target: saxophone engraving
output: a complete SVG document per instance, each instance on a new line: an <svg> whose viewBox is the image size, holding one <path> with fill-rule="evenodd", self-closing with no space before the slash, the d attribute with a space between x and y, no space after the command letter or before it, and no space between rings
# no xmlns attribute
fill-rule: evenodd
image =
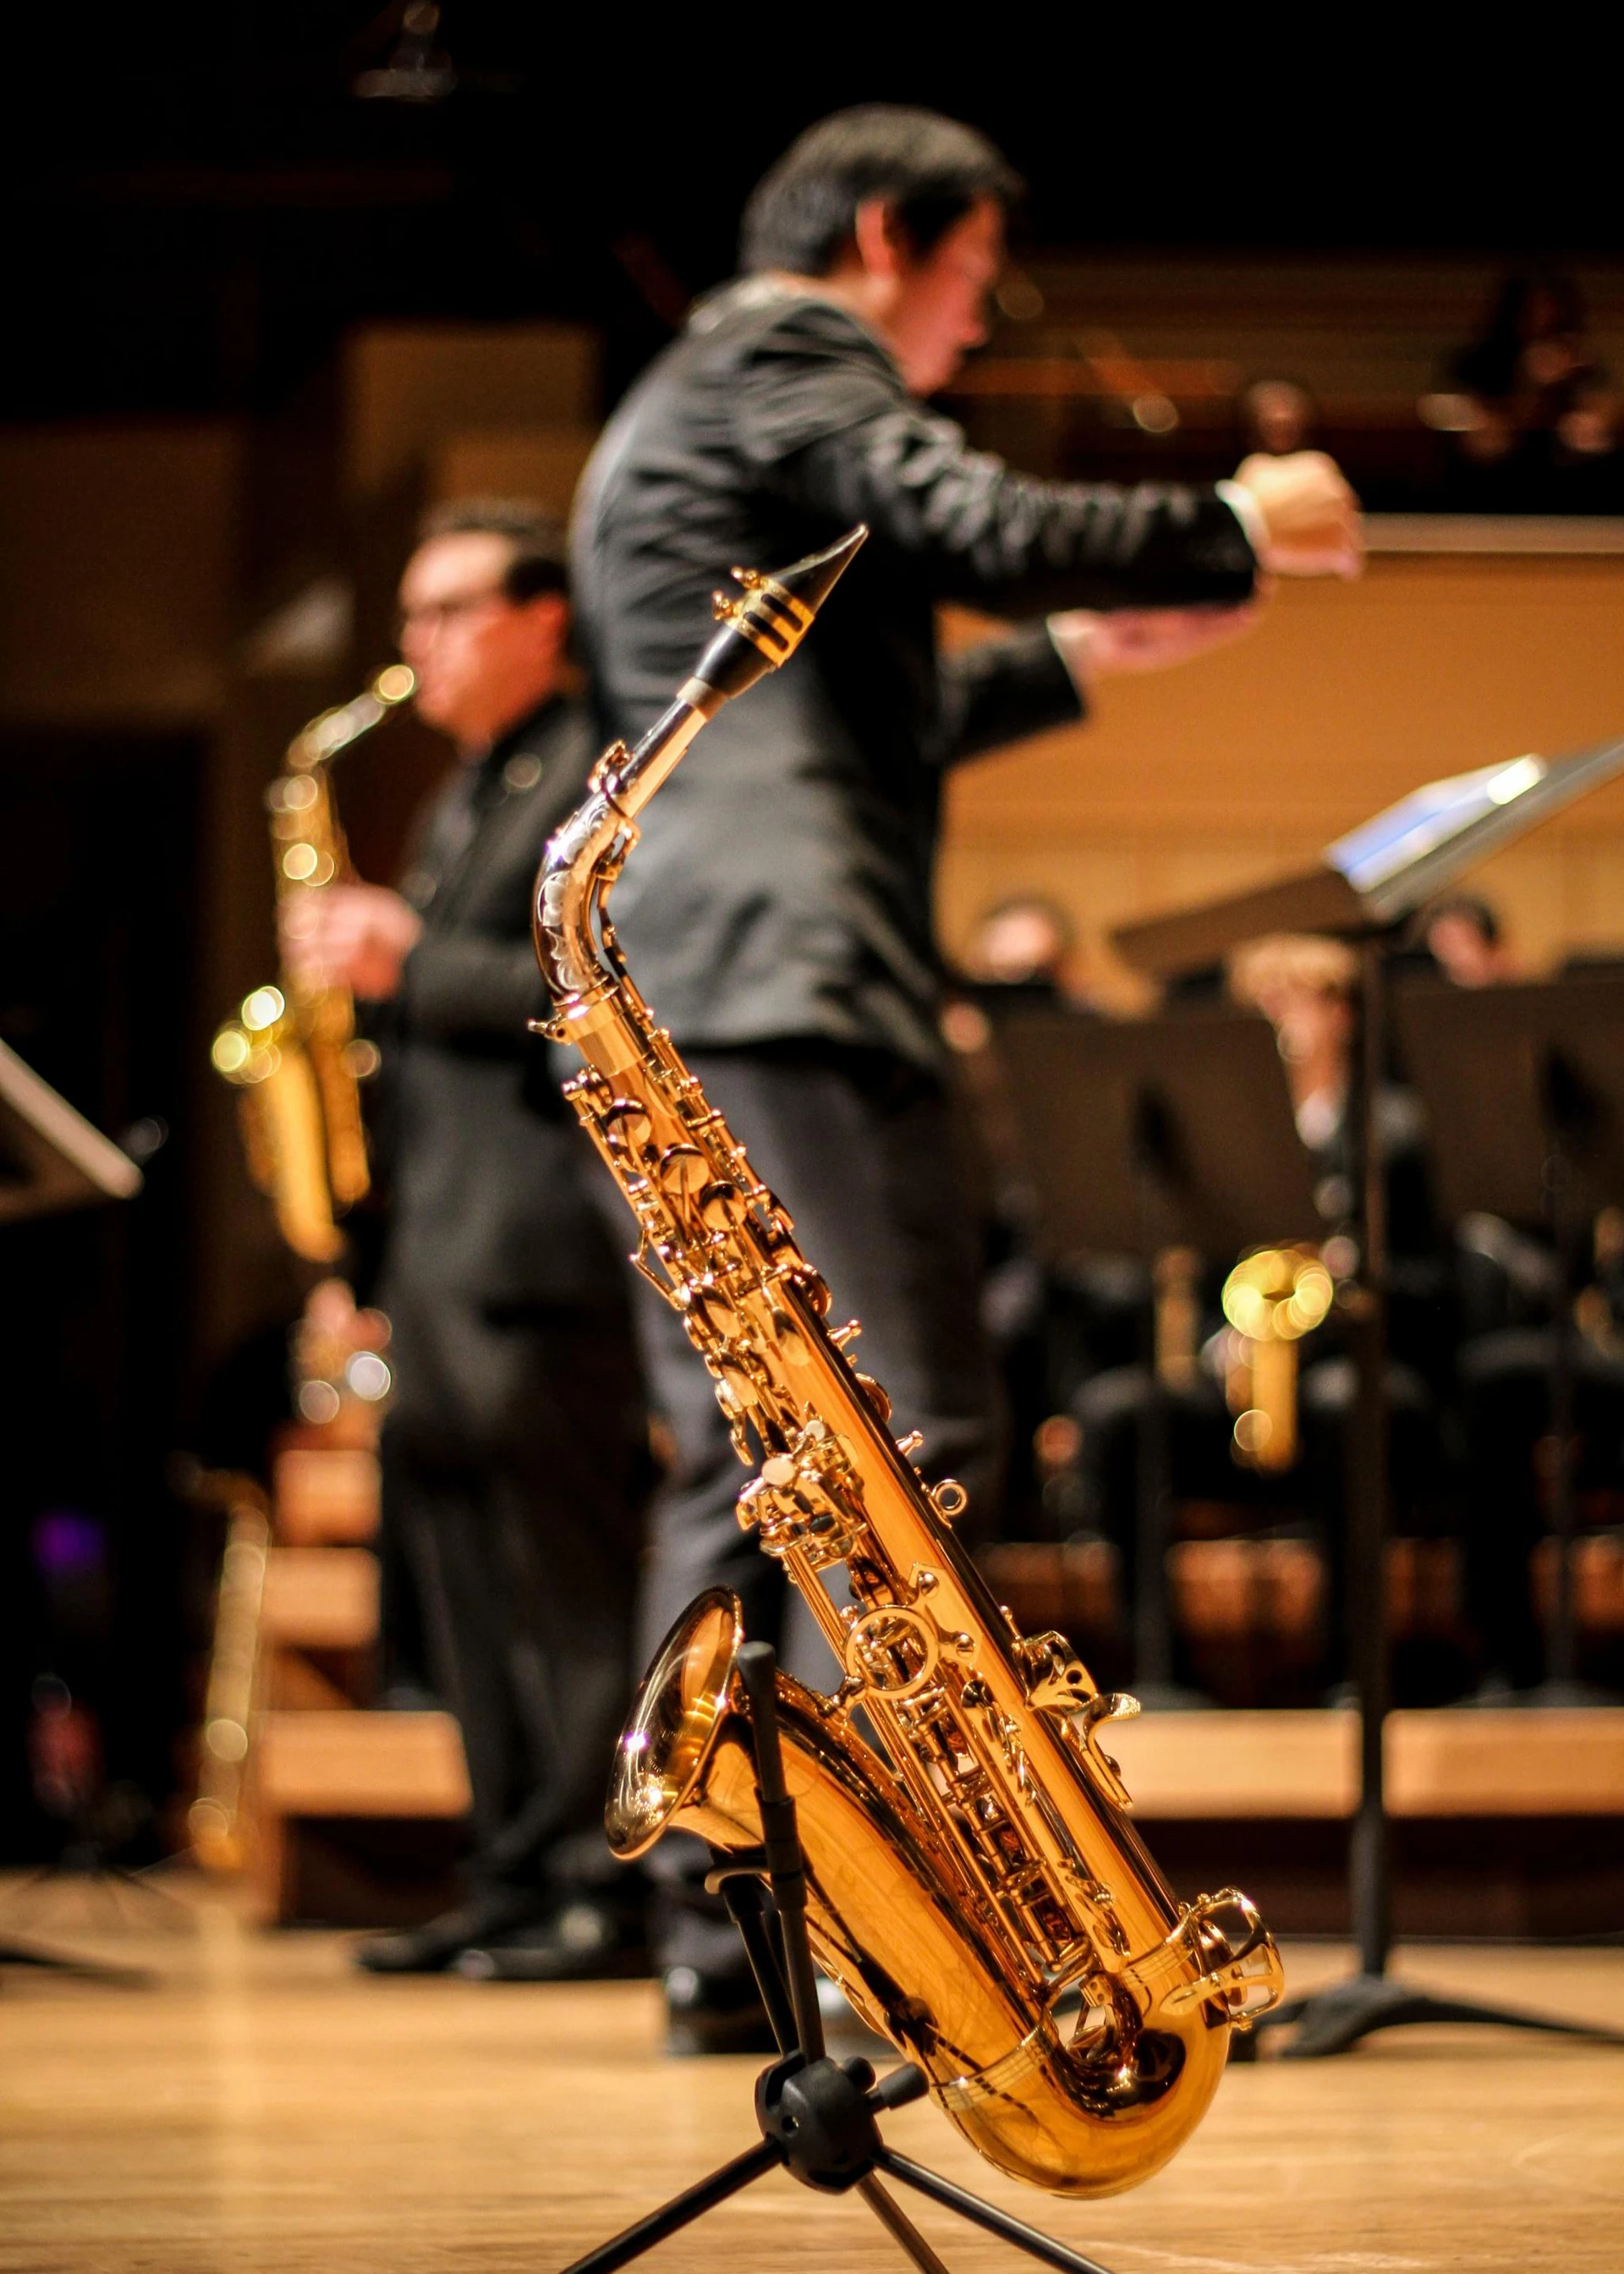
<svg viewBox="0 0 1624 2274"><path fill-rule="evenodd" d="M636 1265L680 1314L712 1378L741 1459L756 1472L739 1495L739 1517L805 1596L844 1673L832 1697L778 1679L786 1769L807 1850L814 1949L862 2014L924 2071L938 2105L973 2145L1005 2172L1063 2195L1102 2195L1144 2180L1177 2150L1211 2100L1230 2037L1279 1996L1280 1961L1252 1904L1237 1892L1177 1903L1127 1819L1128 1794L1100 1737L1135 1701L1101 1692L1061 1636L1022 1637L951 1532L966 1496L951 1480L929 1484L914 1461L919 1437L893 1438L885 1392L846 1355L857 1326L829 1327L830 1292L796 1245L791 1221L652 1018L626 969L603 904L638 835L635 817L710 715L792 653L867 532L859 528L835 546L771 577L735 570L743 595L716 602L722 626L667 711L633 750L614 744L599 761L590 797L551 842L537 884L536 942L554 1008L545 1030L586 1061L567 1092L637 1220ZM713 1590L680 1621L644 1682L618 1751L606 1822L615 1852L635 1857L673 1825L697 1833L722 1855L748 1855L762 1838L735 1657L741 1638L737 1598ZM840 1604L827 1584L843 1569L852 1600Z"/></svg>
<svg viewBox="0 0 1624 2274"><path fill-rule="evenodd" d="M282 1234L297 1254L320 1264L334 1261L342 1252L343 1238L335 1219L368 1192L370 1177L358 1083L376 1067L376 1049L355 1036L353 997L345 986L309 987L284 969L276 983L253 990L214 1035L210 1056L218 1073L240 1091L240 1117L251 1175L274 1201ZM283 773L267 792L277 904L349 877L348 855L327 772L335 757L397 710L414 691L413 673L398 664L382 670L360 697L308 722L288 749Z"/></svg>

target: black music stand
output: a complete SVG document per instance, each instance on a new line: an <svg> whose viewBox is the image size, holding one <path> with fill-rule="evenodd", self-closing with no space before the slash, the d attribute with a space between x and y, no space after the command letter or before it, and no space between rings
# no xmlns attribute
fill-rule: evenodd
<svg viewBox="0 0 1624 2274"><path fill-rule="evenodd" d="M1349 1891L1359 1970L1348 1979L1262 2017L1259 2028L1296 2025L1287 2057L1314 2058L1345 2051L1379 2029L1421 2022L1489 2023L1624 2044L1624 2034L1410 1990L1387 1975L1392 1944L1390 1836L1385 1801L1383 1736L1391 1675L1385 1614L1385 1562L1388 1527L1386 1320L1387 1255L1385 1192L1377 1115L1387 1058L1390 953L1403 922L1488 855L1624 770L1624 740L1553 761L1528 756L1425 786L1327 847L1319 866L1294 878L1183 913L1119 928L1112 943L1133 967L1162 980L1207 967L1242 942L1277 930L1316 932L1345 938L1357 947L1362 1016L1351 1100L1361 1256L1357 1284L1343 1296L1343 1318L1356 1366L1356 1400L1350 1443L1349 1627L1360 1725L1360 1793L1350 1838Z"/></svg>
<svg viewBox="0 0 1624 2274"><path fill-rule="evenodd" d="M136 1163L99 1132L7 1046L0 1042L0 1223L15 1222L108 1200L131 1198L142 1187L142 1176Z"/></svg>
<svg viewBox="0 0 1624 2274"><path fill-rule="evenodd" d="M1139 1253L1150 1269L1162 1250L1179 1245L1212 1258L1268 1241L1314 1238L1321 1228L1313 1197L1311 1162L1297 1133L1274 1034L1256 1014L1218 1009L1125 1022L1023 1008L997 1019L995 1029L1037 1202L1040 1242L1049 1261L1062 1264L1081 1254ZM1167 1398L1155 1360L1154 1333L1147 1361L1150 1392L1140 1430L1135 1515L1137 1579L1132 1607L1135 1693L1147 1711L1206 1703L1175 1684L1166 1570L1171 1494Z"/></svg>
<svg viewBox="0 0 1624 2274"><path fill-rule="evenodd" d="M719 1859L706 1885L721 1894L741 1936L779 2047L781 2058L758 2075L754 2099L761 2141L575 2263L563 2274L611 2274L776 2168L825 2195L857 2191L921 2274L948 2274L937 2254L876 2176L883 2172L1064 2274L1107 2274L1098 2264L884 2145L876 2121L882 2114L922 2097L929 2089L922 2071L906 2061L877 2082L872 2066L861 2057L836 2062L826 2052L806 1923L807 1879L793 1801L785 1781L776 1711L776 1657L770 1645L754 1642L741 1648L737 1665L746 1690L763 1841L761 1849Z"/></svg>
<svg viewBox="0 0 1624 2274"><path fill-rule="evenodd" d="M1419 982L1395 990L1393 1017L1408 1068L1428 1112L1434 1179L1442 1212L1454 1222L1476 1210L1550 1231L1555 1260L1550 1384L1555 1584L1547 1623L1546 1679L1524 1703L1563 1706L1619 1702L1615 1696L1576 1681L1574 1587L1576 1330L1573 1314L1586 1234L1599 1208L1624 1201L1624 976L1598 975L1553 983L1470 990Z"/></svg>
<svg viewBox="0 0 1624 2274"><path fill-rule="evenodd" d="M138 1165L98 1131L5 1044L0 1042L0 1225L135 1194L144 1181ZM105 1983L136 1984L147 1978L136 1969L103 1964L26 1942L0 1940L0 1965L48 1970Z"/></svg>

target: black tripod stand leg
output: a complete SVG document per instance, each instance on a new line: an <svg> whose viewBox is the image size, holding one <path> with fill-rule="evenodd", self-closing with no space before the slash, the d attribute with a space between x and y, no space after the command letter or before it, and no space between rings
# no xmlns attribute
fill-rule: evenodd
<svg viewBox="0 0 1624 2274"><path fill-rule="evenodd" d="M763 1845L775 1907L779 1919L787 1984L796 2026L795 2044L809 2063L824 2057L825 2046L815 1973L806 1931L807 1884L794 1804L786 1785L776 1713L776 1656L770 1645L750 1642L740 1649L737 1664L750 1702L750 1717L763 1829Z"/></svg>
<svg viewBox="0 0 1624 2274"><path fill-rule="evenodd" d="M1413 2002L1418 2010L1404 2017L1410 2021L1490 2025L1583 2039L1624 2047L1624 2031L1486 2004L1434 1997L1416 1992Z"/></svg>
<svg viewBox="0 0 1624 2274"><path fill-rule="evenodd" d="M781 2055L794 2051L797 2041L796 2021L768 1926L760 1885L753 1877L728 1876L719 1886L722 1898L743 1943Z"/></svg>
<svg viewBox="0 0 1624 2274"><path fill-rule="evenodd" d="M50 1971L105 1984L131 1988L149 1987L154 1977L147 1970L79 1957L70 1953L56 1952L26 1943L7 1939L0 1941L0 1967L13 1966Z"/></svg>
<svg viewBox="0 0 1624 2274"><path fill-rule="evenodd" d="M981 2227L1066 2274L1109 2274L1100 2263L1073 2250L893 2150L883 2148L876 2160L878 2168Z"/></svg>
<svg viewBox="0 0 1624 2274"><path fill-rule="evenodd" d="M932 2247L879 2181L872 2174L859 2182L856 2190L921 2274L948 2274L947 2269Z"/></svg>
<svg viewBox="0 0 1624 2274"><path fill-rule="evenodd" d="M777 2145L764 2140L564 2270L564 2274L607 2274L630 2262L779 2165L781 2159Z"/></svg>
<svg viewBox="0 0 1624 2274"><path fill-rule="evenodd" d="M1289 2003L1259 2022L1259 2030L1295 2024L1295 2033L1282 2057L1298 2059L1327 2058L1349 2051L1365 2038L1384 2029L1422 2024L1459 2024L1502 2027L1624 2045L1624 2032L1483 2003L1433 1996L1387 1976L1360 1974Z"/></svg>

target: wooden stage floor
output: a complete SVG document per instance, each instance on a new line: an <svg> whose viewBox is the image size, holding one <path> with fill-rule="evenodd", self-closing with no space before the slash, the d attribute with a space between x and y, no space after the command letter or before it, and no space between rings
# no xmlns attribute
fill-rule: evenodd
<svg viewBox="0 0 1624 2274"><path fill-rule="evenodd" d="M17 2274L545 2274L752 2140L749 2061L667 2062L659 2056L655 1992L644 1984L550 1989L365 1979L349 1970L342 1937L250 1932L223 1901L201 1901L192 1933L95 1939L59 1912L57 1936L156 1970L152 1987L113 1988L6 1970L0 1992L0 2270ZM1003 2182L926 2105L890 2119L891 2142L1127 2274L1528 2274L1624 2268L1624 2052L1494 2032L1401 2032L1335 2062L1231 2067L1213 2112L1170 2169L1132 2195L1094 2205L1058 2203ZM899 2274L905 2261L857 2202L820 2201L776 2174L651 2257L650 2267L710 2273ZM1417 1982L1624 2024L1624 1951L1426 1947L1407 1953L1402 1971ZM921 2222L958 2274L1031 2264L924 2204ZM1297 1989L1342 1971L1342 1953L1297 1945L1287 1957ZM0 1934L23 1932L24 1913L4 1909Z"/></svg>

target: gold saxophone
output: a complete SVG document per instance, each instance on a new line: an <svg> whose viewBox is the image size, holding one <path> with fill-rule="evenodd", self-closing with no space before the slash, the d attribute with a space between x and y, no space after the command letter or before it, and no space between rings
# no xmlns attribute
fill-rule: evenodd
<svg viewBox="0 0 1624 2274"><path fill-rule="evenodd" d="M1226 1397L1234 1414L1233 1449L1237 1463L1266 1473L1289 1470L1298 1457L1297 1342L1325 1322L1335 1298L1335 1283L1317 1248L1304 1245L1260 1248L1242 1258L1224 1281L1222 1306L1234 1336L1226 1382Z"/></svg>
<svg viewBox="0 0 1624 2274"><path fill-rule="evenodd" d="M368 1192L370 1176L358 1082L377 1065L376 1049L355 1036L353 996L345 986L309 987L284 969L277 983L255 989L214 1035L210 1057L218 1073L240 1090L240 1116L251 1175L274 1201L282 1234L297 1254L320 1264L335 1261L344 1246L335 1218ZM383 669L359 697L309 721L289 748L283 773L267 792L277 905L349 877L348 855L327 772L332 759L408 700L416 682L407 666Z"/></svg>
<svg viewBox="0 0 1624 2274"><path fill-rule="evenodd" d="M856 1325L829 1329L830 1292L795 1246L791 1222L655 1022L627 972L603 903L638 834L635 817L720 704L792 654L867 531L772 576L735 570L744 597L716 599L722 627L664 715L632 751L617 743L598 763L590 796L549 845L537 885L536 941L554 1010L544 1030L586 1060L567 1092L638 1221L636 1265L678 1311L711 1375L741 1461L759 1471L740 1495L739 1517L803 1593L845 1673L831 1698L778 1677L786 1767L808 1857L810 1931L818 1959L866 2018L924 2071L936 2102L973 2145L1005 2172L1063 2195L1101 2195L1143 2180L1175 2152L1207 2106L1223 2068L1230 2033L1274 2002L1282 1982L1277 1953L1252 1904L1234 1891L1178 1904L1128 1821L1123 1780L1098 1741L1105 1721L1138 1710L1132 1699L1101 1692L1062 1636L1022 1637L950 1529L966 1496L955 1482L928 1483L913 1460L920 1438L893 1439L885 1393L844 1355ZM607 1817L611 1846L629 1858L678 1825L727 1856L758 1849L762 1833L735 1654L741 1639L738 1599L713 1590L680 1621L644 1682L618 1751ZM844 1566L853 1600L841 1605L825 1585Z"/></svg>

